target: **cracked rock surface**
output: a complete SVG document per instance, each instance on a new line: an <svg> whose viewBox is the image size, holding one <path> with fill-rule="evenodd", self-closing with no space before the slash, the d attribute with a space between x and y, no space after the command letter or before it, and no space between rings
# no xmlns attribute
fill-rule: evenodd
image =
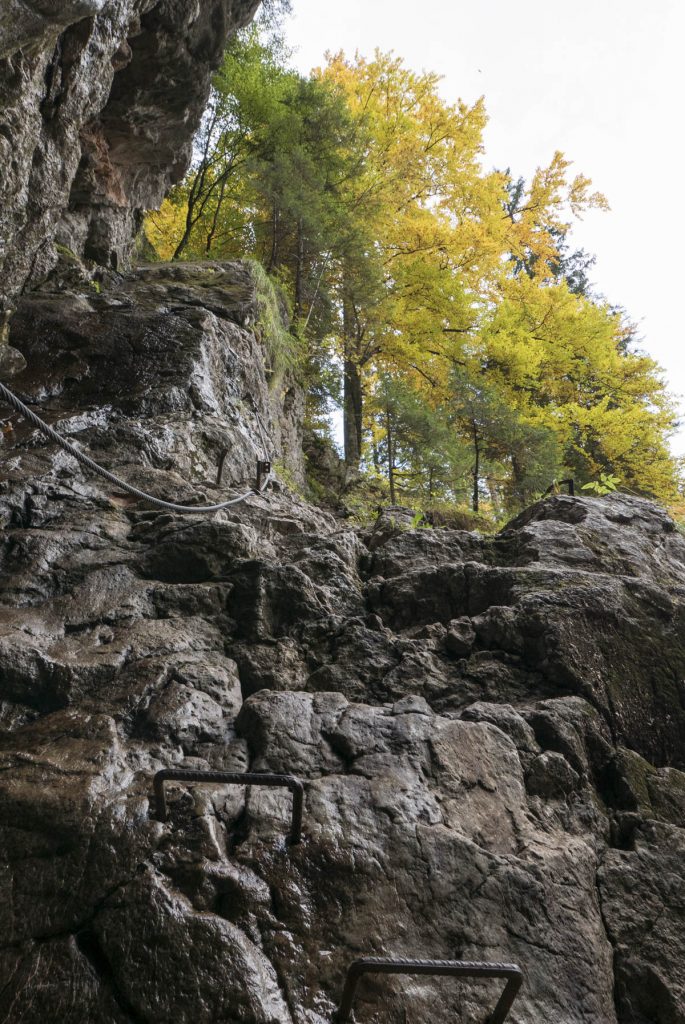
<svg viewBox="0 0 685 1024"><path fill-rule="evenodd" d="M260 0L4 0L0 6L0 341L2 337L3 310L12 310L18 293L44 279L56 260L56 246L114 269L124 267L144 210L157 207L171 184L181 180L190 158L192 137L206 104L211 73L219 63L228 36L251 19Z"/></svg>
<svg viewBox="0 0 685 1024"><path fill-rule="evenodd" d="M373 530L355 530L279 486L209 518L154 512L90 475L18 419L2 445L0 621L0 1021L123 1024L326 1024L332 1020L349 961L364 954L516 962L525 979L509 1019L519 1024L683 1024L685 931L685 541L663 511L641 499L552 497L529 508L494 539L446 529L405 529L396 513L382 515ZM225 265L145 268L110 280L99 295L44 291L23 298L10 339L28 362L13 388L53 424L113 471L162 497L191 502L217 499L216 464L227 447L226 485L249 481L266 431L270 449L298 475L298 396L287 380L268 373L248 267ZM501 983L370 976L359 984L354 1015L359 1024L486 1023ZM157 821L151 776L162 767L296 774L305 784L304 841L287 846L292 799L286 790L167 783L168 822Z"/></svg>

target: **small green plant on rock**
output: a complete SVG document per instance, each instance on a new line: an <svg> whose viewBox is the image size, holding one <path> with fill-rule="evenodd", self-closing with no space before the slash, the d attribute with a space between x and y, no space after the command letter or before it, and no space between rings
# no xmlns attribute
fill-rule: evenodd
<svg viewBox="0 0 685 1024"><path fill-rule="evenodd" d="M409 528L414 529L432 529L431 524L426 519L423 511L418 511L413 517Z"/></svg>
<svg viewBox="0 0 685 1024"><path fill-rule="evenodd" d="M282 461L277 460L273 462L273 471L280 482L283 485L291 492L303 500L306 500L306 496L301 485L290 468Z"/></svg>
<svg viewBox="0 0 685 1024"><path fill-rule="evenodd" d="M590 491L600 496L615 492L620 482L620 478L612 474L605 473L601 473L599 479L587 483L582 486L582 490Z"/></svg>

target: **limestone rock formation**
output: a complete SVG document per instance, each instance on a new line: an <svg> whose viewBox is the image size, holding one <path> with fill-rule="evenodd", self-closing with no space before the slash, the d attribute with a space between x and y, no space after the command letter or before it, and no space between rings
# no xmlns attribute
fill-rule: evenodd
<svg viewBox="0 0 685 1024"><path fill-rule="evenodd" d="M183 176L190 155L191 139L207 100L210 74L219 62L228 35L251 18L260 0L5 0L0 7L0 341L3 311L10 311L18 292L43 279L55 262L56 245L110 267L124 266L143 210L158 206L169 186Z"/></svg>
<svg viewBox="0 0 685 1024"><path fill-rule="evenodd" d="M333 1020L347 965L360 954L515 961L525 979L510 1018L516 1024L681 1024L685 1023L685 541L663 511L640 499L552 497L529 508L494 539L448 529L411 529L413 513L389 509L372 529L358 530L301 500L282 480L302 484L302 394L270 353L249 264L154 265L123 273L139 218L183 172L213 68L229 32L249 19L258 0L7 0L0 11L0 344L0 373L42 416L107 468L160 498L192 504L212 502L253 480L257 458L276 458L281 482L212 517L160 513L91 475L18 417L6 415L0 448L0 1020L9 1024L323 1024ZM483 1024L499 993L496 984L372 977L360 984L354 1013L360 1024L446 1020ZM287 845L291 799L285 790L170 783L164 823L152 794L152 775L162 767L296 774L305 785L303 842Z"/></svg>
<svg viewBox="0 0 685 1024"><path fill-rule="evenodd" d="M282 485L210 518L150 511L84 471L18 420L2 446L0 622L0 908L0 1019L13 1022L323 1024L332 1021L348 962L365 954L515 961L525 979L510 1018L516 1024L684 1024L685 1018L685 743L685 541L663 511L637 497L550 498L531 507L494 539L447 529L411 529L396 511L361 531L307 504ZM213 476L223 446L231 450L229 484L249 479L265 431L273 451L297 473L297 394L285 377L267 380L249 267L156 267L104 278L99 292L46 289L23 298L10 339L28 361L14 388L107 467L164 497L191 502L218 495ZM498 995L498 984L371 977L360 985L354 1011L358 1022L443 1021L483 1024ZM160 823L152 795L153 772L170 767L293 773L305 783L304 839L288 847L290 796L281 789L168 784L169 821Z"/></svg>

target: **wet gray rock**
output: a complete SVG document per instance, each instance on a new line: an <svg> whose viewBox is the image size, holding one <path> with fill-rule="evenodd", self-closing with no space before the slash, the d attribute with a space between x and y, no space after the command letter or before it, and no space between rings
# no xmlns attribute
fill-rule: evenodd
<svg viewBox="0 0 685 1024"><path fill-rule="evenodd" d="M14 376L25 369L26 364L24 359L18 351L0 340L0 375L4 381Z"/></svg>
<svg viewBox="0 0 685 1024"><path fill-rule="evenodd" d="M681 815L677 827L660 824L654 821L641 822L635 830L628 850L607 850L599 874L599 887L602 912L608 935L615 949L616 999L619 1020L653 1022L657 1024L681 1024L685 1019L685 985L680 951L685 941L685 884L682 867L685 852L683 819Z"/></svg>
<svg viewBox="0 0 685 1024"><path fill-rule="evenodd" d="M413 515L392 509L373 531L357 531L277 485L209 518L157 512L91 476L16 417L0 448L0 936L0 1019L32 1024L52 1019L123 1024L172 1020L313 1024L331 1022L349 960L367 953L519 962L526 978L511 1019L519 1024L677 1024L684 1019L683 934L685 543L666 514L648 502L618 494L602 498L552 497L530 508L495 539L447 529L413 529ZM248 484L264 443L295 476L301 470L291 384L269 376L249 267L226 264L147 269L104 277L100 291L55 279L22 300L9 336L28 363L14 385L43 415L110 469L165 498L199 503ZM355 1019L376 1024L453 1019L482 1024L499 991L494 985L370 977L359 986ZM155 770L173 768L296 773L305 783L304 842L287 846L292 801L286 789L168 783L169 821L158 822L151 787ZM216 463L226 448L225 486L216 486Z"/></svg>
<svg viewBox="0 0 685 1024"><path fill-rule="evenodd" d="M157 207L171 184L181 179L190 157L191 139L207 100L211 72L218 65L227 37L251 18L260 0L205 0L201 3L185 3L180 0L54 0L50 2L8 1L0 8L0 338L3 310L11 309L18 292L42 279L56 263L56 246L107 267L125 266L144 210Z"/></svg>
<svg viewBox="0 0 685 1024"><path fill-rule="evenodd" d="M117 471L129 462L128 481L149 488L158 472L182 495L189 479L204 480L208 496L217 491L217 472L226 453L222 485L254 481L257 459L270 455L282 461L296 480L303 477L299 415L301 400L286 373L271 389L267 381L267 354L258 337L260 308L250 263L154 265L108 277L98 290L63 291L59 280L25 297L11 321L10 340L31 364L13 379L13 390L29 401L41 400L52 425L71 438L99 447L105 467ZM179 559L190 568L191 548L213 548L187 532L227 528L200 520L180 533L162 532L163 548L150 555L150 572L162 561L168 573ZM267 436L272 447L266 453ZM199 305L206 295L207 307Z"/></svg>
<svg viewBox="0 0 685 1024"><path fill-rule="evenodd" d="M594 888L598 861L592 837L573 836L548 814L539 819L528 804L519 757L511 740L489 723L458 721L433 714L426 702L408 697L386 709L346 703L336 694L277 694L262 692L245 702L237 727L246 736L255 766L264 771L291 767L308 779L307 844L292 857L280 885L301 892L297 905L282 895L287 931L301 935L301 915L313 920L323 951L347 949L349 956L366 953L526 961L526 989L517 1005L517 1020L615 1020L611 982L611 954ZM484 1009L496 999L492 986L438 986L433 982L395 984L384 982L359 989L358 1020L401 1021L404 1005L413 1019L485 1020ZM315 951L314 972L323 991L336 994L342 981L340 957ZM288 972L298 1001L307 1004L308 992L298 979L307 977L308 948L288 942L286 955L298 966ZM246 843L236 854L255 864L254 850ZM325 889L311 887L311 879L326 875ZM254 827L264 834L265 822Z"/></svg>
<svg viewBox="0 0 685 1024"><path fill-rule="evenodd" d="M470 654L476 639L476 632L470 619L466 615L464 617L450 621L444 640L445 649L451 654L457 657L466 657Z"/></svg>

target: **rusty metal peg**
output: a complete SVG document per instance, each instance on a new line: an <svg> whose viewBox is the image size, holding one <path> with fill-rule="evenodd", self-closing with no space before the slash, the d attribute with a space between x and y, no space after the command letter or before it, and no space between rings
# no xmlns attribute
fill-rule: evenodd
<svg viewBox="0 0 685 1024"><path fill-rule="evenodd" d="M515 999L522 982L522 973L520 968L514 964L439 960L417 960L397 958L366 957L353 961L349 966L339 1008L335 1018L336 1024L343 1024L350 1019L355 992L359 980L364 973L392 973L416 975L449 975L461 977L488 978L506 978L507 982L493 1013L488 1019L487 1024L503 1024Z"/></svg>
<svg viewBox="0 0 685 1024"><path fill-rule="evenodd" d="M164 783L171 781L205 783L253 785L288 788L292 794L292 819L289 839L290 845L297 845L301 840L304 786L302 782L293 776L281 774L199 771L188 769L162 769L154 775L153 786L158 820L165 822L168 816L164 789Z"/></svg>

